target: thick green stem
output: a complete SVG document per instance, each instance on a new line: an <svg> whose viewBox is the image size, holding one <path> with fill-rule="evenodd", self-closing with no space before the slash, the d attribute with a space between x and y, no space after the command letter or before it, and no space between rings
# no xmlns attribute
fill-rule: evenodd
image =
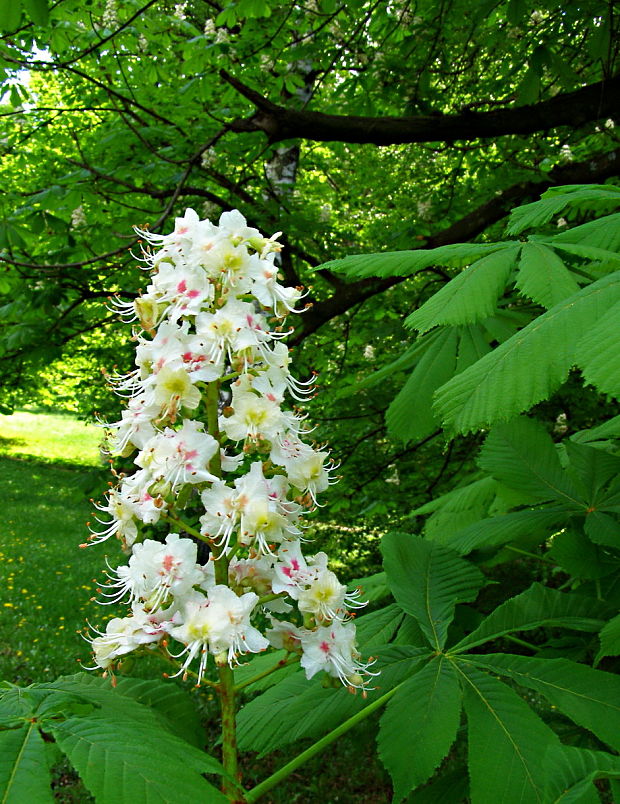
<svg viewBox="0 0 620 804"><path fill-rule="evenodd" d="M234 674L230 666L226 663L218 665L219 682L218 687L222 721L222 759L224 767L232 780L240 781L236 735L236 708ZM208 383L206 390L206 407L208 432L220 445L220 437L218 415L220 381ZM228 585L228 571L229 559L222 550L212 544L212 550L215 561L215 578L216 584ZM236 803L244 801L239 788L233 781L224 778L222 789L230 801ZM219 478L222 474L220 446L211 460L209 467L212 473Z"/></svg>
<svg viewBox="0 0 620 804"><path fill-rule="evenodd" d="M234 682L234 675L230 665L226 664L218 667L219 677L219 693L222 721L222 760L225 769L232 779L240 781L236 736L236 708ZM227 795L230 801L236 804L244 802L239 789L233 782L224 778L222 788L223 792Z"/></svg>
<svg viewBox="0 0 620 804"><path fill-rule="evenodd" d="M386 703L395 693L402 684L399 684L343 723L324 737L319 740L280 769L247 793L245 798L246 804L252 804L314 756L322 751L340 736L345 733Z"/></svg>

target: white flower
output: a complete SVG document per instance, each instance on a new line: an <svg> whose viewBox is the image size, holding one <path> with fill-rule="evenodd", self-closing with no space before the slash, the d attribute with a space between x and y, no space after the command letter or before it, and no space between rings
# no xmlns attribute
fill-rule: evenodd
<svg viewBox="0 0 620 804"><path fill-rule="evenodd" d="M300 663L306 672L306 676L309 680L317 673L323 670L333 677L339 678L342 683L348 687L355 688L364 688L366 683L364 676L373 676L379 674L369 672L368 668L373 662L363 663L359 661L359 654L356 648L356 631L353 623L342 623L336 620L331 625L318 628L314 631L301 631L300 636L303 653Z"/></svg>
<svg viewBox="0 0 620 804"><path fill-rule="evenodd" d="M247 652L260 652L269 646L268 640L255 628L250 624L250 615L258 600L258 596L251 591L239 597L228 586L216 585L200 601L193 599L186 603L182 611L182 623L170 629L169 635L186 646L177 657L188 654L178 674L186 670L194 659L200 654L198 685L204 673L209 653L230 664L236 663L237 655ZM221 654L227 655L225 661Z"/></svg>
<svg viewBox="0 0 620 804"><path fill-rule="evenodd" d="M219 444L211 435L204 432L202 423L184 419L182 427L178 430L167 428L150 439L135 459L135 463L149 471L154 480L162 481L170 484L173 490L180 485L187 483L193 484L218 480L209 470L207 465L219 448Z"/></svg>
<svg viewBox="0 0 620 804"><path fill-rule="evenodd" d="M179 600L192 591L193 587L203 583L205 579L203 569L196 563L197 549L196 544L190 539L180 538L178 534L169 534L164 544L154 540L146 540L135 545L128 565L119 566L108 576L110 581L105 587L113 591L103 593L110 603L119 601L128 594L130 603L141 601L149 612L170 604L173 598Z"/></svg>

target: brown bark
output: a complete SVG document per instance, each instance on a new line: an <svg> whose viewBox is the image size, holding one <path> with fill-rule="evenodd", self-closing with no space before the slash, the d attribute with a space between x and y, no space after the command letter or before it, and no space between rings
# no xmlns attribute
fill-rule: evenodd
<svg viewBox="0 0 620 804"><path fill-rule="evenodd" d="M573 127L605 117L617 115L620 108L620 76L589 85L573 92L561 94L536 104L504 108L483 112L465 112L447 115L424 115L408 117L370 117L337 115L286 108L273 103L222 69L220 76L256 106L256 112L250 118L237 118L229 124L230 130L237 132L264 132L271 143L297 138L315 141L338 141L352 143L372 143L380 146L393 144L431 142L450 142L515 134L523 135L567 125Z"/></svg>

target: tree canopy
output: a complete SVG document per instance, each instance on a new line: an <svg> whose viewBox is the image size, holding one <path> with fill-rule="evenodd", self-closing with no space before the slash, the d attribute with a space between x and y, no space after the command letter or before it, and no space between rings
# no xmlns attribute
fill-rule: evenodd
<svg viewBox="0 0 620 804"><path fill-rule="evenodd" d="M496 240L505 214L553 186L603 181L618 174L618 153L614 114L618 96L616 19L610 6L593 1L576 4L449 0L443 3L312 0L301 4L260 0L123 3L25 0L21 3L0 3L2 36L0 40L3 198L0 202L0 368L7 406L32 396L44 369L49 384L74 374L83 411L106 407L99 371L131 360L111 326L115 316L104 306L111 293L132 300L141 281L135 267L141 246L134 225L165 233L187 206L216 220L221 211L237 208L264 232L285 232L281 269L288 284L307 286L310 305L291 340L298 344L298 372L318 370L324 380L358 381L371 368L403 355L411 339L401 320L460 270L430 261L414 275L348 275L320 265L349 254L407 250L427 251L458 242ZM438 456L444 443L431 431L405 446L385 441L384 413L405 375L390 370L378 391L360 396L333 393L320 404L325 427L343 443L341 459L367 469L366 445L381 457L347 493L354 496L432 442ZM429 495L444 475L435 471L425 479L423 493Z"/></svg>

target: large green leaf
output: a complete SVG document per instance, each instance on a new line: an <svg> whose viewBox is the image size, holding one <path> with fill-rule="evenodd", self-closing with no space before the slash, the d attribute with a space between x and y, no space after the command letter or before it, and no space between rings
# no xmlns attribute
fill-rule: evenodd
<svg viewBox="0 0 620 804"><path fill-rule="evenodd" d="M565 442L565 449L570 462L570 471L575 474L583 488L588 508L600 508L608 495L610 481L620 476L620 456L605 451L571 439Z"/></svg>
<svg viewBox="0 0 620 804"><path fill-rule="evenodd" d="M454 377L436 392L436 406L446 426L457 432L465 433L496 421L509 419L551 394L566 378L575 358L575 351L580 340L588 331L620 298L620 272L616 272L593 283L537 318L474 365Z"/></svg>
<svg viewBox="0 0 620 804"><path fill-rule="evenodd" d="M530 539L538 536L543 539L549 536L562 525L567 516L566 508L562 507L555 507L538 510L524 510L500 515L476 522L454 533L447 535L445 539L445 544L463 556L475 550L486 550L499 547L526 537Z"/></svg>
<svg viewBox="0 0 620 804"><path fill-rule="evenodd" d="M603 602L572 593L563 593L535 583L522 593L506 601L495 609L478 627L450 649L452 653L459 653L509 633L529 630L543 626L552 627L562 627L589 632L597 632L603 625L613 609Z"/></svg>
<svg viewBox="0 0 620 804"><path fill-rule="evenodd" d="M424 332L437 325L462 325L480 321L492 315L496 308L498 298L503 292L520 250L520 246L510 243L476 261L442 288L404 321L406 325Z"/></svg>
<svg viewBox="0 0 620 804"><path fill-rule="evenodd" d="M559 215L568 209L591 211L609 211L617 208L620 202L620 195L615 187L604 185L591 185L579 187L569 192L562 192L570 188L554 188L554 192L549 194L545 193L541 200L515 208L511 212L506 232L511 235L517 235L527 229L540 227L549 222L554 216Z"/></svg>
<svg viewBox="0 0 620 804"><path fill-rule="evenodd" d="M202 773L223 774L223 768L218 761L175 734L180 728L172 719L185 711L185 705L179 706L177 695L165 696L160 712L143 704L138 699L147 700L157 692L154 683L125 679L116 690L99 679L81 673L49 683L33 685L25 690L13 687L2 693L1 703L3 718L25 702L30 709L29 716L55 738L60 749L64 751L90 791L104 804L127 800L147 804L178 801L173 791L190 798L200 796L210 801L225 801L220 792L203 778Z"/></svg>
<svg viewBox="0 0 620 804"><path fill-rule="evenodd" d="M620 248L620 213L615 213L597 219L567 230L554 236L551 241L554 246L558 247L568 244L574 244L602 249L608 252L617 252ZM617 188L614 188L616 197L618 197Z"/></svg>
<svg viewBox="0 0 620 804"><path fill-rule="evenodd" d="M457 331L453 327L443 330L425 352L401 390L388 407L386 417L388 432L406 442L413 439L420 439L425 437L438 427L438 421L432 410L432 398L437 389L455 374L457 346Z"/></svg>
<svg viewBox="0 0 620 804"><path fill-rule="evenodd" d="M512 244L501 243L465 243L451 244L434 249L353 255L323 263L316 270L325 269L346 273L349 277L363 278L372 277L409 276L420 270L432 266L462 267L485 255Z"/></svg>
<svg viewBox="0 0 620 804"><path fill-rule="evenodd" d="M479 506L491 501L495 494L497 485L494 479L489 477L483 477L464 486L453 489L445 494L441 495L411 511L410 516L432 513L439 509L456 512Z"/></svg>
<svg viewBox="0 0 620 804"><path fill-rule="evenodd" d="M130 801L134 804L176 804L180 801L202 800L225 803L228 799L201 776L206 772L213 772L215 760L187 743L162 730L153 730L133 721L129 711L125 717L121 716L122 709L95 717L75 718L47 726L58 745L67 756L89 790L100 804L116 804L120 801Z"/></svg>
<svg viewBox="0 0 620 804"><path fill-rule="evenodd" d="M452 551L438 544L408 533L392 532L383 538L381 547L384 559L384 565L393 594L399 605L409 614L415 617L431 645L439 651L443 648L456 603L474 600L485 579L479 570Z"/></svg>
<svg viewBox="0 0 620 804"><path fill-rule="evenodd" d="M595 791L593 781L599 778L620 778L620 758L604 752L581 749L572 746L554 745L549 748L543 760L543 766L553 768L553 773L549 774L548 782L545 786L545 801L549 804L586 804L590 801L599 803L600 799Z"/></svg>
<svg viewBox="0 0 620 804"><path fill-rule="evenodd" d="M579 291L579 286L573 276L556 253L544 244L535 242L528 242L523 245L519 261L519 270L516 281L516 286L527 296L537 303L546 308L550 308L564 299Z"/></svg>
<svg viewBox="0 0 620 804"><path fill-rule="evenodd" d="M372 613L356 617L356 634L359 646L365 650L377 645L385 645L390 641L398 629L403 619L402 609L397 604L390 604Z"/></svg>
<svg viewBox="0 0 620 804"><path fill-rule="evenodd" d="M437 332L432 332L415 340L397 359L382 367L378 370L360 380L348 385L337 392L338 397L348 396L364 388L373 387L393 377L398 371L406 371L417 362L427 349L441 333Z"/></svg>
<svg viewBox="0 0 620 804"><path fill-rule="evenodd" d="M275 669L280 662L285 662L288 655L285 650L278 650L273 652L254 655L235 669L234 676L235 684L247 686L247 692L254 693L266 689L278 683L291 674L298 671L297 663L285 664ZM274 670L269 674L251 684L247 683L267 670Z"/></svg>
<svg viewBox="0 0 620 804"><path fill-rule="evenodd" d="M470 790L472 804L544 804L543 790L548 779L549 769L542 766L541 759L552 744L559 742L554 732L539 719L519 696L504 684L464 662L455 663L461 676L464 693L464 703L468 721Z"/></svg>
<svg viewBox="0 0 620 804"><path fill-rule="evenodd" d="M570 437L571 442L584 443L588 443L607 439L620 437L620 414L595 427L578 431Z"/></svg>
<svg viewBox="0 0 620 804"><path fill-rule="evenodd" d="M600 392L620 397L620 301L608 310L581 340L576 348L575 359L576 363L582 370L585 381L597 387Z"/></svg>
<svg viewBox="0 0 620 804"><path fill-rule="evenodd" d="M592 579L598 579L617 571L620 569L620 560L610 555L601 547L593 543L579 530L568 528L554 537L552 547L545 555L553 560L567 573L577 578Z"/></svg>
<svg viewBox="0 0 620 804"><path fill-rule="evenodd" d="M51 789L51 782L45 744L36 723L26 722L23 727L0 731L0 804L51 804L54 800Z"/></svg>
<svg viewBox="0 0 620 804"><path fill-rule="evenodd" d="M558 500L572 508L580 510L588 506L579 497L579 492L562 469L557 451L549 435L540 422L524 417L520 417L508 422L495 425L488 435L482 448L477 463L487 472L501 483L532 496L536 500L542 501L551 499Z"/></svg>
<svg viewBox="0 0 620 804"><path fill-rule="evenodd" d="M551 659L505 654L487 654L476 658L477 662L493 671L509 677L522 686L536 690L545 696L549 702L579 725L591 731L604 742L616 750L620 749L620 677L563 658Z"/></svg>
<svg viewBox="0 0 620 804"><path fill-rule="evenodd" d="M163 681L121 677L117 678L114 692L133 699L146 706L165 718L165 725L174 734L200 748L204 747L205 731L195 703L187 692L170 681ZM110 691L110 681L91 674L78 674L74 677L84 689L84 695L88 696L89 688L97 687Z"/></svg>
<svg viewBox="0 0 620 804"><path fill-rule="evenodd" d="M459 724L461 707L461 692L454 667L442 656L438 656L404 683L389 702L382 717L378 738L378 748L381 759L393 779L395 801L399 800L413 789L428 780L447 753L454 741Z"/></svg>

